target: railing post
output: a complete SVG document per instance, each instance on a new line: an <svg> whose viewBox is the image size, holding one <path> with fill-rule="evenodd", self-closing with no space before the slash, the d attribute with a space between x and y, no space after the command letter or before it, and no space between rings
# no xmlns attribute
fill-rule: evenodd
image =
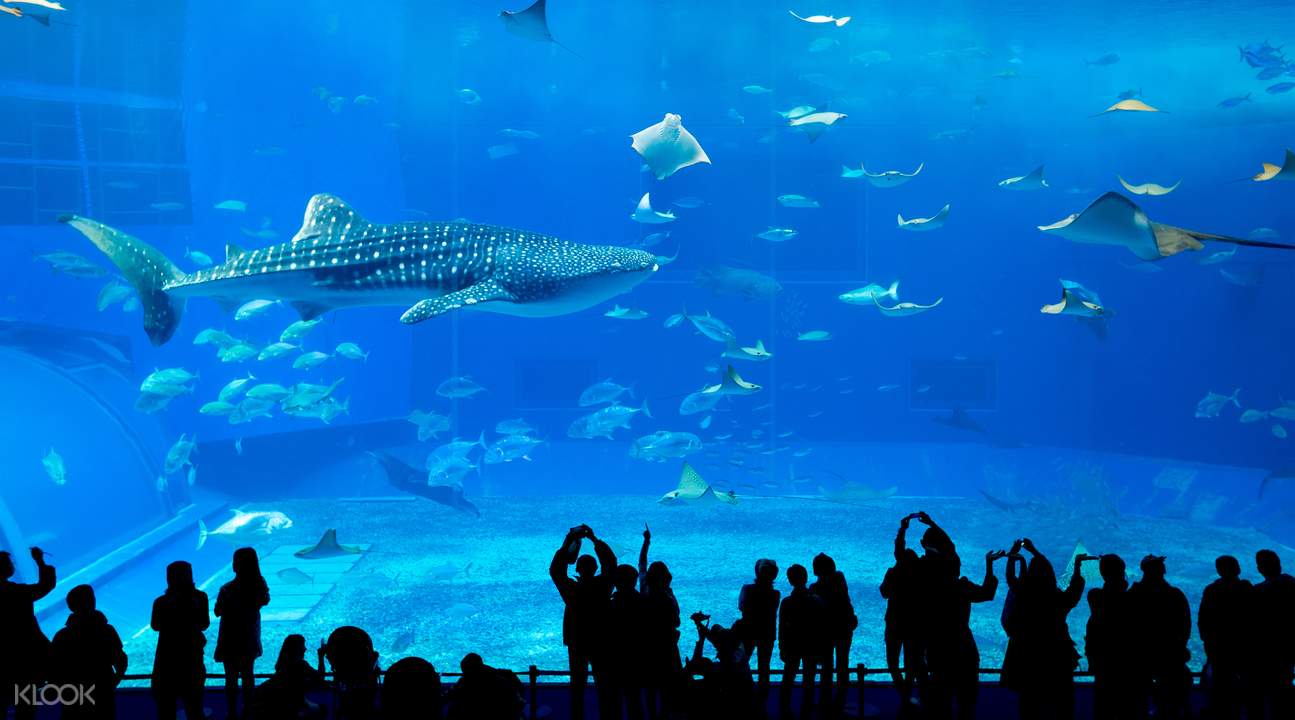
<svg viewBox="0 0 1295 720"><path fill-rule="evenodd" d="M858 690L857 694L858 702L858 717L865 718L864 683L866 667L863 663L856 664L856 673L858 681Z"/></svg>
<svg viewBox="0 0 1295 720"><path fill-rule="evenodd" d="M537 693L538 671L537 666L531 664L528 669L529 689L529 699L528 703L529 709L528 714L530 720L537 720Z"/></svg>

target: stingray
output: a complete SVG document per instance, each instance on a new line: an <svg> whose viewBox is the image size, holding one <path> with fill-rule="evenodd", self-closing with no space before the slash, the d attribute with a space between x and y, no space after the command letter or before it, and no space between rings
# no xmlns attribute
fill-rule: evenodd
<svg viewBox="0 0 1295 720"><path fill-rule="evenodd" d="M499 16L507 32L516 36L531 40L542 42L550 42L568 52L579 57L579 55L554 39L548 27L546 13L546 0L537 0L531 6L521 11L501 11Z"/></svg>
<svg viewBox="0 0 1295 720"><path fill-rule="evenodd" d="M1117 178L1122 186L1128 191L1138 195L1162 196L1169 194L1179 187L1182 181L1180 180L1171 186L1167 187L1154 183L1145 183L1137 185L1130 184L1117 174Z"/></svg>
<svg viewBox="0 0 1295 720"><path fill-rule="evenodd" d="M1050 225L1039 226L1039 230L1057 235L1073 242L1124 246L1143 261L1153 261L1189 250L1201 250L1204 246L1202 241L1217 241L1249 246L1282 249L1295 249L1295 246L1225 236L1184 229L1151 221L1142 209L1125 196L1115 192L1107 192L1082 211Z"/></svg>
<svg viewBox="0 0 1295 720"><path fill-rule="evenodd" d="M650 193L645 193L640 200L630 218L636 222L647 224L660 224L673 222L676 218L672 211L660 212L653 210L650 204Z"/></svg>
<svg viewBox="0 0 1295 720"><path fill-rule="evenodd" d="M922 313L939 306L942 302L943 298L939 298L931 304L925 305L909 302L901 302L889 307L882 305L874 294L873 303L882 314L889 317L902 317L914 315Z"/></svg>
<svg viewBox="0 0 1295 720"><path fill-rule="evenodd" d="M731 505L738 503L738 496L733 491L721 492L715 491L686 460L682 465L681 475L676 489L669 492L662 496L658 502L662 504L675 505L698 502L708 502L717 501Z"/></svg>
<svg viewBox="0 0 1295 720"><path fill-rule="evenodd" d="M369 451L368 455L377 460L384 470L391 485L403 492L422 497L462 512L479 517L480 513L477 507L465 498L461 487L448 485L428 485L426 472L412 467L389 453L381 451Z"/></svg>
<svg viewBox="0 0 1295 720"><path fill-rule="evenodd" d="M842 504L851 504L868 503L887 499L896 495L898 491L898 486L891 486L883 488L876 488L851 480L845 480L841 488L834 490L830 490L822 486L817 487L821 498L827 501ZM831 474L842 477L835 473Z"/></svg>
<svg viewBox="0 0 1295 720"><path fill-rule="evenodd" d="M325 559L363 553L362 549L358 546L342 545L338 543L335 529L328 529L317 543L313 546L301 549L294 553L295 557L306 559Z"/></svg>
<svg viewBox="0 0 1295 720"><path fill-rule="evenodd" d="M788 126L798 128L804 132L811 143L817 140L827 129L841 119L848 117L845 113L827 111L820 111L811 113L789 120Z"/></svg>
<svg viewBox="0 0 1295 720"><path fill-rule="evenodd" d="M1090 116L1094 117L1113 112L1146 112L1153 113L1164 112L1137 99L1130 98L1117 102L1103 111Z"/></svg>
<svg viewBox="0 0 1295 720"><path fill-rule="evenodd" d="M1295 480L1295 466L1289 466L1274 470L1269 472L1261 481L1259 489L1259 497L1262 498L1268 486L1274 481L1287 480Z"/></svg>
<svg viewBox="0 0 1295 720"><path fill-rule="evenodd" d="M898 170L889 170L878 173L869 172L861 166L861 168L871 184L876 187L881 188L889 188L896 187L905 183L918 175L924 167L924 163L920 163L918 168L908 175Z"/></svg>
<svg viewBox="0 0 1295 720"><path fill-rule="evenodd" d="M999 182L998 186L1002 188L1014 190L1035 190L1047 188L1049 185L1043 177L1044 166L1041 165L1027 175L1008 178Z"/></svg>
<svg viewBox="0 0 1295 720"><path fill-rule="evenodd" d="M800 21L812 24L835 24L836 27L842 27L851 20L851 16L845 16L838 18L833 16L823 15L800 16L793 11L789 10L789 14Z"/></svg>
<svg viewBox="0 0 1295 720"><path fill-rule="evenodd" d="M638 132L631 136L633 149L641 155L658 180L665 179L679 170L697 163L710 163L710 160L693 135L681 125L681 118L678 114L667 113L662 121Z"/></svg>
<svg viewBox="0 0 1295 720"><path fill-rule="evenodd" d="M907 220L900 214L897 215L898 228L910 231L928 231L937 229L942 227L946 220L951 206L947 204L935 215L928 218L915 218Z"/></svg>
<svg viewBox="0 0 1295 720"><path fill-rule="evenodd" d="M979 489L980 494L993 506L1001 510L1008 512L1015 512L1019 510L1031 510L1037 507L1035 503L1010 501L995 496L991 494L983 489Z"/></svg>
<svg viewBox="0 0 1295 720"><path fill-rule="evenodd" d="M1064 314L1082 317L1103 317L1107 312L1097 295L1077 282L1061 279L1062 296L1059 302L1042 306L1041 312L1045 314Z"/></svg>
<svg viewBox="0 0 1295 720"><path fill-rule="evenodd" d="M1276 179L1286 181L1295 180L1295 152L1289 149L1286 149L1283 165L1279 167L1270 163L1263 163L1261 172L1252 177L1253 181L1258 182L1262 182Z"/></svg>

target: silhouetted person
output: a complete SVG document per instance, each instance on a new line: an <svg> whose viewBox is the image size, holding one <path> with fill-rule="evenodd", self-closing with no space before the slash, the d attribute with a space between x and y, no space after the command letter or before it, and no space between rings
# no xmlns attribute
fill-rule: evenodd
<svg viewBox="0 0 1295 720"><path fill-rule="evenodd" d="M440 676L431 663L420 657L406 657L394 663L388 668L381 687L381 706L383 720L429 720L442 718L442 685Z"/></svg>
<svg viewBox="0 0 1295 720"><path fill-rule="evenodd" d="M1134 675L1140 683L1139 695L1144 698L1149 695L1154 704L1156 717L1177 720L1186 716L1191 679L1187 665L1190 655L1187 645L1191 635L1190 606L1183 592L1165 581L1166 570L1163 557L1148 555L1140 562L1142 578L1129 589L1128 596L1132 617L1134 655L1138 668Z"/></svg>
<svg viewBox="0 0 1295 720"><path fill-rule="evenodd" d="M684 672L685 678L697 677L701 680L687 681L686 704L688 718L750 718L755 716L756 710L753 684L748 663L750 650L741 631L709 623L709 616L699 612L691 616L698 634L698 639ZM704 656L704 646L708 641L713 647L717 656L713 659Z"/></svg>
<svg viewBox="0 0 1295 720"><path fill-rule="evenodd" d="M796 563L787 569L786 577L793 590L781 601L778 634L779 657L784 666L779 696L780 715L785 720L790 717L792 689L798 672L802 675L801 718L810 718L814 704L814 691L818 654L825 644L822 625L823 603L807 586L808 573L805 567Z"/></svg>
<svg viewBox="0 0 1295 720"><path fill-rule="evenodd" d="M773 587L778 575L778 568L775 560L761 559L755 563L753 583L744 584L739 594L738 605L742 620L742 630L747 633L747 646L754 649L757 659L758 676L757 689L757 699L762 708L768 697L770 666L776 636L779 605L781 593Z"/></svg>
<svg viewBox="0 0 1295 720"><path fill-rule="evenodd" d="M327 712L307 697L310 691L326 688L327 684L322 674L306 660L306 642L303 635L291 634L284 639L277 658L273 675L255 690L252 716L263 719L303 719L316 720L326 717Z"/></svg>
<svg viewBox="0 0 1295 720"><path fill-rule="evenodd" d="M235 578L221 587L215 604L214 613L220 620L214 660L225 665L225 692L228 718L239 717L239 681L242 680L242 695L244 707L250 706L255 685L254 676L255 659L262 655L260 610L270 602L268 586L260 571L258 556L252 547L243 547L234 551L232 564Z"/></svg>
<svg viewBox="0 0 1295 720"><path fill-rule="evenodd" d="M929 617L930 631L926 645L930 692L922 699L929 718L947 718L955 716L952 709L956 702L956 717L962 720L975 718L979 688L980 654L970 627L972 604L993 601L999 583L993 572L993 562L1008 555L1003 549L985 553L985 574L980 584L960 575L960 562L956 553L944 563L932 565L933 569L942 568L943 575L932 579L928 588L936 592L927 606L932 612Z"/></svg>
<svg viewBox="0 0 1295 720"><path fill-rule="evenodd" d="M44 552L34 546L29 552L38 569L38 581L33 584L13 583L12 578L16 570L9 552L0 552L0 718L4 717L15 698L18 689L33 686L38 689L44 679L48 658L49 641L40 628L34 613L34 603L47 595L57 585L55 568L44 561ZM16 720L35 717L35 704L19 703L14 711Z"/></svg>
<svg viewBox="0 0 1295 720"><path fill-rule="evenodd" d="M610 546L596 537L586 524L571 529L554 555L550 567L550 576L564 602L563 641L567 648L571 675L571 711L573 720L582 720L584 716L584 694L589 672L593 672L600 707L615 708L615 691L606 675L604 652L605 622L612 589L612 574L616 566L616 557ZM596 556L578 555L581 543L586 538L593 543ZM568 576L567 567L574 563L577 577L573 579Z"/></svg>
<svg viewBox="0 0 1295 720"><path fill-rule="evenodd" d="M825 642L823 653L819 658L822 670L822 703L825 712L840 715L845 705L851 669L849 662L849 655L853 633L859 622L853 608L844 574L836 568L834 560L823 552L813 558L812 570L816 580L808 589L822 599L824 606ZM833 691L833 667L836 672L836 687Z"/></svg>
<svg viewBox="0 0 1295 720"><path fill-rule="evenodd" d="M103 614L96 609L96 600L92 586L82 584L75 587L67 594L66 603L70 613L64 628L55 633L51 648L50 682L57 685L74 685L84 688L93 687L93 703L63 705L61 718L108 720L116 717L115 690L126 671L127 661L119 635Z"/></svg>
<svg viewBox="0 0 1295 720"><path fill-rule="evenodd" d="M1273 550L1265 549L1256 553L1256 567L1264 579L1254 586L1252 638L1254 652L1253 701L1251 714L1258 718L1295 718L1295 692L1292 688L1292 679L1295 674L1295 578L1283 572L1279 556Z"/></svg>
<svg viewBox="0 0 1295 720"><path fill-rule="evenodd" d="M204 651L206 640L204 633L210 624L210 612L208 596L194 586L191 564L183 560L169 563L166 570L167 586L165 593L153 602L150 627L158 633L152 677L152 690L160 719L175 719L177 700L183 704L186 719L203 718L203 690L205 678Z"/></svg>
<svg viewBox="0 0 1295 720"><path fill-rule="evenodd" d="M924 649L919 639L922 620L920 604L922 600L920 559L916 552L906 546L906 534L911 520L917 518L919 514L911 514L902 518L895 540L894 554L895 564L887 570L880 586L880 593L886 601L884 640L887 666L894 686L900 696L901 711L912 702L915 680L924 664Z"/></svg>
<svg viewBox="0 0 1295 720"><path fill-rule="evenodd" d="M1231 720L1240 717L1248 673L1247 642L1251 635L1251 612L1253 585L1240 577L1241 569L1239 561L1233 556L1225 555L1216 558L1215 567L1219 577L1204 588L1199 606L1197 624L1206 655L1203 679L1207 692L1205 715L1213 720Z"/></svg>
<svg viewBox="0 0 1295 720"><path fill-rule="evenodd" d="M961 565L954 543L924 510L908 516L928 526L919 540L923 550L916 567L917 598L914 610L922 619L915 623L907 640L904 655L909 682L921 694L923 706L928 708L935 707L947 714L952 710L952 687L936 688L931 686L932 677L928 665L931 644L940 640L936 635L933 618L950 619L953 615L949 606L938 602L948 589L949 582L959 576ZM901 713L910 710L910 705L901 705ZM935 704L927 701L931 698L938 700ZM897 541L907 539L897 535Z"/></svg>
<svg viewBox="0 0 1295 720"><path fill-rule="evenodd" d="M644 713L642 682L642 656L645 640L645 614L644 601L637 588L638 573L636 567L626 564L617 567L614 572L615 591L610 600L607 621L606 661L608 665L608 673L617 696L617 712L605 707L600 707L600 720L620 716L619 708L624 707L624 716L630 720L642 720Z"/></svg>
<svg viewBox="0 0 1295 720"><path fill-rule="evenodd" d="M1003 610L1002 623L1008 637L1002 671L1002 683L1017 693L1021 720L1044 718L1070 719L1074 717L1074 672L1079 658L1066 623L1066 617L1082 598L1085 583L1079 568L1087 556L1077 556L1069 583L1065 591L1058 589L1055 571L1050 562L1037 550L1029 539L1015 541L1010 553L1007 574L1009 594ZM1033 556L1027 566L1019 551L1022 547ZM1027 567L1018 576L1018 563Z"/></svg>
<svg viewBox="0 0 1295 720"><path fill-rule="evenodd" d="M319 650L319 673L325 673L325 660L332 669L334 685L337 691L338 705L338 719L368 720L375 715L378 685L381 670L378 664L379 655L374 649L370 635L359 627L343 626L334 630Z"/></svg>
<svg viewBox="0 0 1295 720"><path fill-rule="evenodd" d="M1099 557L1099 571L1103 580L1102 586L1089 590L1087 597L1090 613L1085 636L1085 653L1094 684L1094 717L1115 720L1141 718L1145 713L1145 700L1139 700L1136 691L1137 685L1131 677L1136 665L1132 660L1133 644L1125 561L1118 555L1106 554Z"/></svg>
<svg viewBox="0 0 1295 720"><path fill-rule="evenodd" d="M654 720L668 710L674 693L677 689L682 671L682 663L678 646L681 620L679 606L671 587L672 577L667 565L661 561L648 562L648 554L651 538L650 530L645 526L638 564L639 590L643 600L644 628L642 663L642 679L647 716Z"/></svg>
<svg viewBox="0 0 1295 720"><path fill-rule="evenodd" d="M519 679L511 671L494 668L485 664L479 655L471 652L462 659L460 666L462 675L447 694L448 714L448 720L518 720L525 706L522 696L523 687Z"/></svg>

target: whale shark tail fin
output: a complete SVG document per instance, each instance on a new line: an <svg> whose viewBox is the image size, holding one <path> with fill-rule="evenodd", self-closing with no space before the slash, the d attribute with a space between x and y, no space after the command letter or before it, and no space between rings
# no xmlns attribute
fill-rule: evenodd
<svg viewBox="0 0 1295 720"><path fill-rule="evenodd" d="M143 309L144 328L152 344L161 346L171 338L179 324L184 308L184 299L174 298L165 291L166 285L183 279L186 275L159 250L130 235L102 223L76 215L64 215L59 221L69 224L88 238L115 266L136 292Z"/></svg>
<svg viewBox="0 0 1295 720"><path fill-rule="evenodd" d="M308 240L317 240L326 241L347 233L357 233L362 227L371 224L344 201L332 194L315 194L309 201L304 214L302 226L292 239L293 243Z"/></svg>

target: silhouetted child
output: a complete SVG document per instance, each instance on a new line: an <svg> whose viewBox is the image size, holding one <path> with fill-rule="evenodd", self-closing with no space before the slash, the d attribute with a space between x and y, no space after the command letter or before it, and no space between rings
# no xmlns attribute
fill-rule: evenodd
<svg viewBox="0 0 1295 720"><path fill-rule="evenodd" d="M642 683L642 657L645 641L644 600L636 588L638 573L635 567L627 564L616 567L614 575L615 591L611 598L608 611L606 657L619 706L623 706L626 717L630 720L641 720L644 715ZM619 717L621 712L600 708L600 717Z"/></svg>
<svg viewBox="0 0 1295 720"><path fill-rule="evenodd" d="M82 584L75 587L67 594L66 603L70 613L64 628L56 633L52 642L50 678L51 683L59 685L73 685L84 688L93 687L93 703L69 704L62 707L62 718L109 720L116 717L115 706L115 691L127 669L127 658L117 631L96 608L96 600L92 586Z"/></svg>
<svg viewBox="0 0 1295 720"><path fill-rule="evenodd" d="M350 626L342 626L333 631L319 649L319 673L325 673L325 660L332 669L334 685L337 691L338 705L338 719L369 720L375 712L381 669L378 664L379 655L373 648L371 636L361 628Z"/></svg>
<svg viewBox="0 0 1295 720"><path fill-rule="evenodd" d="M739 594L738 605L742 620L742 629L746 634L747 646L754 649L757 659L758 674L757 698L762 707L768 698L770 666L776 636L779 605L781 594L773 585L779 575L776 562L769 559L759 559L755 564L755 582L743 585Z"/></svg>
<svg viewBox="0 0 1295 720"><path fill-rule="evenodd" d="M792 590L781 603L778 634L779 657L784 666L779 696L780 716L785 719L791 715L791 695L798 670L802 675L801 718L810 718L814 704L814 691L817 663L816 657L825 644L822 625L823 604L821 600L807 588L808 572L802 565L794 564L785 573Z"/></svg>
<svg viewBox="0 0 1295 720"><path fill-rule="evenodd" d="M1206 716L1214 720L1233 720L1240 717L1249 667L1247 643L1251 635L1253 587L1250 581L1240 578L1241 570L1239 561L1234 556L1224 555L1216 559L1215 566L1219 577L1204 588L1199 606L1197 624L1206 655L1206 661L1203 674L1207 692Z"/></svg>
<svg viewBox="0 0 1295 720"><path fill-rule="evenodd" d="M679 606L671 587L672 577L667 564L659 560L648 563L648 554L651 538L650 530L645 526L638 564L639 590L643 600L644 628L642 666L642 677L647 715L654 720L666 712L670 704L670 695L677 689L682 671L682 663L678 646L681 620Z"/></svg>
<svg viewBox="0 0 1295 720"><path fill-rule="evenodd" d="M824 631L825 643L822 654L817 658L821 664L822 682L821 694L825 711L840 716L845 705L851 670L849 656L853 633L858 624L858 619L854 611L845 576L836 567L834 560L823 552L813 558L812 568L816 581L808 588L824 602ZM836 686L833 692L833 668L836 672Z"/></svg>
<svg viewBox="0 0 1295 720"><path fill-rule="evenodd" d="M1137 666L1134 675L1140 683L1139 695L1143 698L1149 696L1155 704L1155 717L1175 720L1185 717L1192 679L1187 665L1190 655L1187 645L1191 635L1190 606L1183 592L1166 581L1165 557L1147 555L1140 563L1142 578L1128 590L1128 599L1133 616L1134 650Z"/></svg>
<svg viewBox="0 0 1295 720"><path fill-rule="evenodd" d="M685 678L700 677L695 681L689 680L685 704L689 718L751 718L757 712L748 660L750 651L741 632L718 625L710 625L708 615L698 612L691 616L698 634L698 639L684 672ZM713 660L704 656L704 646L708 641L713 647L717 655Z"/></svg>
<svg viewBox="0 0 1295 720"><path fill-rule="evenodd" d="M604 542L596 537L587 524L570 529L550 563L550 576L564 602L563 641L567 648L571 675L570 691L572 720L584 720L584 694L589 672L593 672L600 706L615 707L615 693L610 680L606 675L604 627L613 585L612 574L617 564L615 552ZM597 559L589 555L577 556L583 539L592 541ZM567 568L574 563L577 577L573 579L567 575Z"/></svg>
<svg viewBox="0 0 1295 720"><path fill-rule="evenodd" d="M1126 576L1126 564L1118 555L1106 554L1099 557L1099 571L1103 580L1103 586L1089 590L1087 597L1090 613L1085 636L1085 653L1094 681L1094 717L1121 720L1139 718L1145 715L1145 702L1138 703L1135 684L1130 677L1134 670L1131 621L1127 594L1129 585Z"/></svg>
<svg viewBox="0 0 1295 720"><path fill-rule="evenodd" d="M238 686L241 678L243 703L245 707L250 705L255 684L253 673L255 660L262 655L260 610L270 602L268 586L260 571L258 556L252 547L243 547L234 551L232 564L235 578L221 587L213 611L220 620L214 660L225 665L225 690L228 718L238 718L239 697Z"/></svg>
<svg viewBox="0 0 1295 720"><path fill-rule="evenodd" d="M916 677L921 676L925 661L925 650L919 639L923 622L920 604L922 600L920 559L915 551L906 547L906 536L911 520L919 517L918 513L903 516L895 539L894 552L895 564L886 571L879 591L887 603L884 636L886 660L893 684L900 696L901 710L911 702Z"/></svg>
<svg viewBox="0 0 1295 720"><path fill-rule="evenodd" d="M1005 603L1001 622L1008 637L1002 670L1002 683L1018 694L1019 716L1022 720L1053 717L1064 720L1074 717L1074 673L1079 657L1066 623L1066 617L1083 597L1084 581L1080 568L1085 556L1076 557L1069 584L1064 591L1058 588L1055 571L1047 558L1038 551L1029 539L1015 541L1011 551L1007 575L1010 596ZM1020 553L1022 547L1033 556L1027 565ZM1026 566L1024 572L1018 576L1017 564Z"/></svg>
<svg viewBox="0 0 1295 720"><path fill-rule="evenodd" d="M0 696L0 719L6 715L7 710L16 699L16 689L30 686L39 687L44 680L48 661L49 640L40 629L34 613L34 603L47 595L57 585L55 568L45 562L45 554L38 548L34 547L29 552L38 569L38 582L33 584L13 583L12 579L16 570L9 552L0 552L0 640ZM14 716L18 720L35 717L35 704L17 704Z"/></svg>
<svg viewBox="0 0 1295 720"><path fill-rule="evenodd" d="M442 717L443 702L441 678L431 663L420 657L406 657L390 665L383 680L381 691L382 719L387 720L422 720Z"/></svg>
<svg viewBox="0 0 1295 720"><path fill-rule="evenodd" d="M328 686L323 675L306 660L306 642L303 635L291 634L284 639L277 658L273 675L257 688L254 695L253 717L261 718L316 719L326 717L327 712L308 698L308 693Z"/></svg>
<svg viewBox="0 0 1295 720"><path fill-rule="evenodd" d="M1254 682L1251 715L1262 718L1264 712L1272 719L1295 717L1295 691L1292 687L1292 679L1295 675L1295 578L1283 572L1280 558L1273 550L1265 549L1256 553L1256 566L1264 580L1254 586L1253 622L1251 640L1253 644Z"/></svg>
<svg viewBox="0 0 1295 720"><path fill-rule="evenodd" d="M462 675L447 694L448 720L517 720L525 706L522 695L523 685L512 671L498 669L485 665L481 657L473 652L463 658L460 665Z"/></svg>
<svg viewBox="0 0 1295 720"><path fill-rule="evenodd" d="M160 720L175 719L177 700L183 704L186 718L203 718L203 690L205 678L204 649L206 641L204 633L210 624L210 609L207 595L195 587L190 563L178 560L166 566L167 590L153 602L150 627L158 633L152 677L152 690Z"/></svg>

